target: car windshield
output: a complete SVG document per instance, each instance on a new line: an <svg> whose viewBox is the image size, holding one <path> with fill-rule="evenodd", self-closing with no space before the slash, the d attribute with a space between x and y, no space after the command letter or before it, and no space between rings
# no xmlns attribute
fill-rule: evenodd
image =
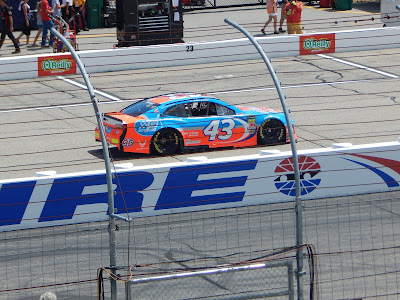
<svg viewBox="0 0 400 300"><path fill-rule="evenodd" d="M125 108L121 111L122 113L130 115L135 117L140 115L160 105L149 100L141 100Z"/></svg>

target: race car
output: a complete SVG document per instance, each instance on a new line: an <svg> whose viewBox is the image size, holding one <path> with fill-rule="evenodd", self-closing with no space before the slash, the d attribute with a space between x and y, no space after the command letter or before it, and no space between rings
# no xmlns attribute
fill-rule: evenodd
<svg viewBox="0 0 400 300"><path fill-rule="evenodd" d="M106 140L112 145L116 145L121 152L128 152L167 155L183 152L191 152L220 147L241 147L259 145L276 145L290 142L284 113L273 109L261 107L235 106L211 96L203 94L185 93L174 93L161 95L140 100L117 112L106 113L103 118ZM95 128L95 140L101 141L99 129Z"/></svg>

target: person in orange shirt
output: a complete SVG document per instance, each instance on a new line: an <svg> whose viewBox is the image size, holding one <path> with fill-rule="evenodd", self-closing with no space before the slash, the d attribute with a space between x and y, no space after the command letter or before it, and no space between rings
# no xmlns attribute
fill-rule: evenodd
<svg viewBox="0 0 400 300"><path fill-rule="evenodd" d="M301 22L301 15L303 8L303 4L301 1L293 0L291 1L285 5L284 12L287 16L287 22L288 34L303 34L303 30Z"/></svg>
<svg viewBox="0 0 400 300"><path fill-rule="evenodd" d="M265 29L273 19L274 33L275 34L279 34L279 32L277 30L277 0L267 0L266 2L267 6L267 10L269 17L268 21L266 22L264 26L261 30L262 33L265 34Z"/></svg>

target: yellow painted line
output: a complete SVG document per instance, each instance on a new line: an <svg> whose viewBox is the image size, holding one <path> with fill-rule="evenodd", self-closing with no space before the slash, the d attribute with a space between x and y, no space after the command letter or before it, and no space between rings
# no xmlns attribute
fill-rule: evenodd
<svg viewBox="0 0 400 300"><path fill-rule="evenodd" d="M81 35L76 35L77 38L83 38L96 37L111 36L115 36L118 34L116 33L106 33L104 34L97 34Z"/></svg>

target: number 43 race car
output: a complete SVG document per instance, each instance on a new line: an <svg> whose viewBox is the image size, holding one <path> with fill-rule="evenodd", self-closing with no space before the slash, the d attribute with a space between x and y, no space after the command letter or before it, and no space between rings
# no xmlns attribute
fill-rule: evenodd
<svg viewBox="0 0 400 300"><path fill-rule="evenodd" d="M168 155L180 152L187 152L198 151L210 148L225 147L241 147L259 145L276 145L290 142L284 113L268 108L251 107L230 105L216 98L202 94L180 93L162 95L144 99L134 103L118 112L111 112L104 115L103 122L106 138L109 143L118 147L120 151L127 152ZM101 141L99 129L95 128L95 140Z"/></svg>

